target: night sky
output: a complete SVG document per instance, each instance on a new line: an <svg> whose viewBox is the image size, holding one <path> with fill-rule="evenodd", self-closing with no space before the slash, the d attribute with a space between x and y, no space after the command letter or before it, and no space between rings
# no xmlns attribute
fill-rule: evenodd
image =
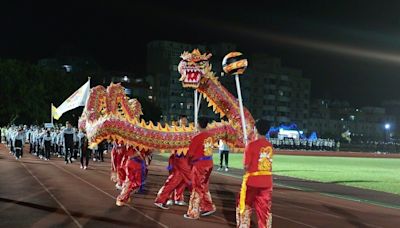
<svg viewBox="0 0 400 228"><path fill-rule="evenodd" d="M35 63L38 59L65 54L84 56L91 56L104 68L108 70L128 71L141 74L145 71L146 42L163 39L191 43L210 43L223 41L236 43L241 51L245 53L264 52L282 58L284 66L295 67L303 70L304 76L312 80L312 96L347 100L357 106L370 105L378 105L383 99L400 99L400 54L400 2L389 1L270 1L263 3L245 1L241 4L231 2L193 1L183 1L179 3L168 1L80 1L45 1L1 1L0 8L1 29L0 38L0 58L15 58Z"/></svg>

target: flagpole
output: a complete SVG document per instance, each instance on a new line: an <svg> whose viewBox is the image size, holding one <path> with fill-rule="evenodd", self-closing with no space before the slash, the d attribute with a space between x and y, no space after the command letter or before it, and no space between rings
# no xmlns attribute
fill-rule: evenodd
<svg viewBox="0 0 400 228"><path fill-rule="evenodd" d="M51 103L51 122L53 125L53 103Z"/></svg>

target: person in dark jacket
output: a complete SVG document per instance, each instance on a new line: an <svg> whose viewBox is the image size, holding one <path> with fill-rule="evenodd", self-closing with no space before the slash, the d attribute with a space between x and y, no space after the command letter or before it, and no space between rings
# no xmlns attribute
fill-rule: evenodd
<svg viewBox="0 0 400 228"><path fill-rule="evenodd" d="M74 129L73 129L71 124L67 121L66 123L66 127L63 131L62 133L63 145L65 152L65 163L72 163L73 150L74 146L74 139L76 138Z"/></svg>
<svg viewBox="0 0 400 228"><path fill-rule="evenodd" d="M78 133L79 144L80 158L81 165L80 168L86 170L88 166L90 158L90 150L88 147L88 139L84 130L83 130ZM85 162L84 164L84 160L85 158Z"/></svg>
<svg viewBox="0 0 400 228"><path fill-rule="evenodd" d="M52 145L52 138L49 130L47 130L45 135L43 136L42 143L42 147L44 150L44 158L45 160L49 160L50 158L50 153Z"/></svg>

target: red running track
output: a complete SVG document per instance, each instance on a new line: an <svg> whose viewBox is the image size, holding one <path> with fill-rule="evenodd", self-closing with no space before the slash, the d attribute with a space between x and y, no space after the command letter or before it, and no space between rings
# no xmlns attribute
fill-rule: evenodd
<svg viewBox="0 0 400 228"><path fill-rule="evenodd" d="M186 212L186 207L175 206L168 210L161 210L153 205L154 196L166 179L167 173L164 162L154 160L150 168L146 187L147 191L143 194L135 194L130 206L119 207L115 206L115 198L118 193L113 184L109 179L109 158L103 163L91 162L87 171L80 169L77 162L65 165L61 159L57 158L47 161L40 160L36 157L26 153L22 159L16 161L9 153L6 147L0 144L0 227L192 227L212 228L217 227L235 227L235 198L240 186L241 178L216 173L212 174L210 189L218 211L214 215L196 220L185 220L182 215ZM400 210L371 205L325 196L318 193L306 192L287 188L275 187L273 195L273 227L399 227L400 221Z"/></svg>

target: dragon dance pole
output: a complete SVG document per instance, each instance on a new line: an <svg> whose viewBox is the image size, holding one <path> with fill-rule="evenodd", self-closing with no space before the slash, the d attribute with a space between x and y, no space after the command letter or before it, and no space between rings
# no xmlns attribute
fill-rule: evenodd
<svg viewBox="0 0 400 228"><path fill-rule="evenodd" d="M196 90L194 90L194 119L195 127L197 127L198 121L198 105L197 107L198 99L198 91Z"/></svg>
<svg viewBox="0 0 400 228"><path fill-rule="evenodd" d="M237 74L235 74L235 78L237 90L239 104L240 108L240 112L242 125L243 131L244 141L243 141L246 146L248 141L247 137L246 124L244 116L244 112L242 99L240 83L239 79L239 75Z"/></svg>
<svg viewBox="0 0 400 228"><path fill-rule="evenodd" d="M199 111L200 107L202 98L202 94L200 92L200 95L198 99L197 110L197 114ZM198 114L197 115L198 117Z"/></svg>

